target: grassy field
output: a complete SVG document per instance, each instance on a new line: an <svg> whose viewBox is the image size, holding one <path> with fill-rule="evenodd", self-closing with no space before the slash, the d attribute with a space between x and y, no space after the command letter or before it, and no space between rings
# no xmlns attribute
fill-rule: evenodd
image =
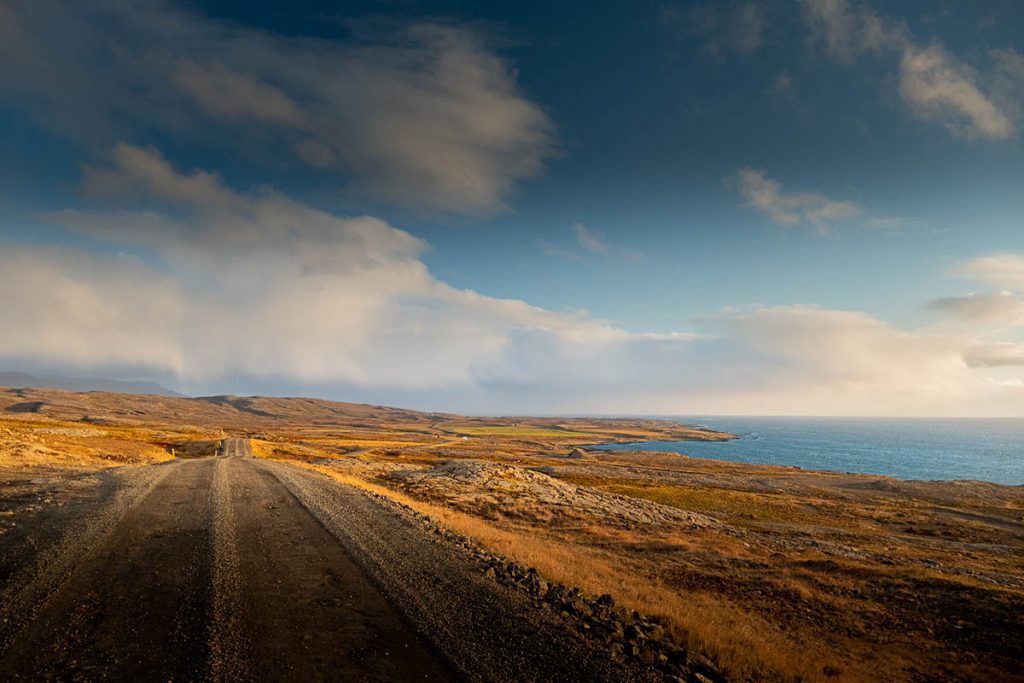
<svg viewBox="0 0 1024 683"><path fill-rule="evenodd" d="M603 435L587 432L577 431L561 426L546 427L525 425L526 426L510 425L462 425L454 424L445 426L447 430L459 435L484 436L513 439L518 438L564 438L600 440Z"/></svg>
<svg viewBox="0 0 1024 683"><path fill-rule="evenodd" d="M485 546L534 567L549 579L578 586L594 596L610 592L621 604L658 618L679 642L708 657L737 680L800 681L955 680L1024 680L1024 648L1020 615L1024 613L1024 489L973 482L904 482L883 478L693 459L666 453L593 453L577 458L564 457L579 444L621 440L725 437L658 421L532 418L471 418L306 400L221 397L199 400L0 390L0 479L10 480L208 455L222 436L249 436L256 456L290 461L404 502Z"/></svg>
<svg viewBox="0 0 1024 683"><path fill-rule="evenodd" d="M633 479L618 479L568 475L561 478L579 485L590 486L612 493L641 498L681 509L734 517L736 521L748 520L807 524L824 523L838 519L833 515L809 512L806 504L796 502L789 496L779 496L768 493L756 493L716 488L638 482Z"/></svg>

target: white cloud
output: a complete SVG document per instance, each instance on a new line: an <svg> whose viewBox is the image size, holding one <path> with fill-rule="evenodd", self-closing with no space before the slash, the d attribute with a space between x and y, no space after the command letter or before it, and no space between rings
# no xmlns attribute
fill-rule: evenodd
<svg viewBox="0 0 1024 683"><path fill-rule="evenodd" d="M938 122L957 136L996 139L1008 138L1015 130L1012 110L1005 101L1000 104L991 96L984 93L979 85L980 78L968 65L959 62L938 42L923 46L903 23L879 15L866 5L846 0L801 0L807 20L832 57L851 64L860 56L868 54L883 58L896 57L899 63L899 91L912 113L919 118ZM1011 99L1019 102L1019 93Z"/></svg>
<svg viewBox="0 0 1024 683"><path fill-rule="evenodd" d="M553 147L553 125L544 111L520 92L513 68L489 47L484 37L466 27L425 22L343 43L311 38L289 38L199 16L168 2L126 3L102 0L85 5L67 0L11 0L0 17L0 53L0 84L5 98L30 109L36 118L94 148L155 128L171 136L216 147L230 145L279 165L282 157L338 173L343 184L383 200L449 211L472 213L496 209L517 181L539 174Z"/></svg>
<svg viewBox="0 0 1024 683"><path fill-rule="evenodd" d="M944 319L933 327L935 331L958 335L966 344L965 360L973 368L1008 368L1024 366L1024 344L1021 340L1021 331L1024 327L1024 256L1013 253L1002 253L972 259L961 264L953 270L954 274L998 288L1009 288L938 299L929 302L928 308L943 315Z"/></svg>
<svg viewBox="0 0 1024 683"><path fill-rule="evenodd" d="M565 314L452 287L432 276L421 257L427 245L410 234L372 217L338 217L270 191L239 193L213 174L175 169L155 150L120 146L109 166L87 172L91 191L136 198L141 208L110 213L60 212L54 218L94 238L141 247L148 260L66 248L2 247L0 260L0 314L6 329L0 337L0 360L105 373L130 368L132 375L174 376L180 388L201 390L248 382L340 397L373 396L378 402L409 403L436 409L513 412L924 414L1024 413L1024 391L1014 383L1021 353L1011 340L953 330L905 331L862 313L795 305L725 311L703 321L708 333L635 333L583 313ZM954 315L976 304L950 302L936 307Z"/></svg>
<svg viewBox="0 0 1024 683"><path fill-rule="evenodd" d="M965 358L967 362L972 368L1024 367L1024 344L1013 342L1001 342L998 343L979 345L968 351Z"/></svg>
<svg viewBox="0 0 1024 683"><path fill-rule="evenodd" d="M1024 253L1000 253L973 259L962 264L956 268L955 273L963 277L982 282L992 286L1024 292Z"/></svg>
<svg viewBox="0 0 1024 683"><path fill-rule="evenodd" d="M0 288L5 294L0 305L0 317L4 322L4 333L0 342L0 355L9 359L53 359L63 363L88 367L110 360L113 354L121 366L167 369L176 372L184 370L186 360L176 339L187 319L188 301L174 279L153 271L131 257L83 255L76 251L54 248L3 246L0 250Z"/></svg>
<svg viewBox="0 0 1024 683"><path fill-rule="evenodd" d="M675 343L679 335L636 335L589 316L554 313L519 301L495 299L449 286L433 277L420 258L426 244L409 234L373 217L340 218L269 191L253 195L235 192L214 175L200 171L182 172L172 167L156 150L120 145L109 167L88 170L85 184L90 190L169 206L166 211L58 212L52 218L85 235L157 251L159 262L112 268L109 257L76 250L5 248L2 286L20 295L0 304L5 327L20 331L0 338L0 356L55 363L76 363L92 368L128 363L178 375L180 381L200 384L227 376L284 377L310 383L338 382L358 386L414 388L474 385L478 382L544 377L549 364L580 383L621 381L634 344ZM588 364L596 356L613 361L602 374ZM534 359L524 348L542 348L543 355ZM35 335L47 342L32 345Z"/></svg>
<svg viewBox="0 0 1024 683"><path fill-rule="evenodd" d="M820 231L827 231L831 223L851 218L859 213L859 209L853 202L831 199L817 192L801 192L791 193L785 192L779 182L769 177L761 170L745 167L738 172L733 181L747 206L768 214L776 224L788 225L810 224Z"/></svg>
<svg viewBox="0 0 1024 683"><path fill-rule="evenodd" d="M922 49L909 45L903 52L900 83L901 94L920 118L937 120L955 134L967 137L978 136L994 139L1006 138L1014 132L1013 122L995 103L981 92L975 83L975 76L966 66L956 63L942 46L935 45Z"/></svg>
<svg viewBox="0 0 1024 683"><path fill-rule="evenodd" d="M902 331L863 313L830 310L811 306L796 305L755 309L749 313L731 312L714 321L720 338L728 345L723 355L704 362L710 374L706 383L711 394L720 393L713 385L720 383L726 398L744 412L822 412L850 414L905 411L910 406L925 412L941 410L942 401L969 402L981 395L981 386L967 368L959 342L953 338Z"/></svg>
<svg viewBox="0 0 1024 683"><path fill-rule="evenodd" d="M961 296L936 299L928 304L930 309L947 314L951 314L976 326L985 323L994 323L1000 327L1024 325L1024 300L1008 290L998 292L978 293Z"/></svg>

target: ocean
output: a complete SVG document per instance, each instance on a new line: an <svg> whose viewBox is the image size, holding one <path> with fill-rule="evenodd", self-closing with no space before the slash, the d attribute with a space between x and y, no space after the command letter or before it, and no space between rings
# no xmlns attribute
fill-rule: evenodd
<svg viewBox="0 0 1024 683"><path fill-rule="evenodd" d="M680 417L671 419L689 425L696 425L737 435L738 439L725 442L653 441L622 445L601 445L594 448L609 450L643 450L676 452L690 456L751 463L789 465L810 469L883 475L910 480L979 480L1009 485L1024 485L1024 419L923 419L764 417Z"/></svg>

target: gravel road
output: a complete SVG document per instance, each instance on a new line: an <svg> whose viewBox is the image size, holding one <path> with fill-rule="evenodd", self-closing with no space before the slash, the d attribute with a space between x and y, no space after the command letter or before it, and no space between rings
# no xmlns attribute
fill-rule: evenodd
<svg viewBox="0 0 1024 683"><path fill-rule="evenodd" d="M47 494L55 500L0 539L0 680L115 680L580 681L659 680L652 671L611 656L603 644L575 630L564 617L543 608L521 591L486 578L469 552L434 533L405 509L291 464L253 458L246 439L225 439L217 456L113 470L92 477L89 485Z"/></svg>

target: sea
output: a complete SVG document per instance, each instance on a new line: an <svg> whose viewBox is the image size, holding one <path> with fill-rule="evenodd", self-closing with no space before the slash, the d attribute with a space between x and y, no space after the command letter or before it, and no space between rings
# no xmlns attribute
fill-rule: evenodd
<svg viewBox="0 0 1024 683"><path fill-rule="evenodd" d="M674 452L690 456L748 463L788 465L806 469L884 475L907 480L978 480L1007 485L1024 485L1024 419L925 419L772 417L691 417L669 418L682 423L735 434L737 439L721 442L681 441L651 441L628 444L602 444L591 448L609 450L640 450Z"/></svg>

